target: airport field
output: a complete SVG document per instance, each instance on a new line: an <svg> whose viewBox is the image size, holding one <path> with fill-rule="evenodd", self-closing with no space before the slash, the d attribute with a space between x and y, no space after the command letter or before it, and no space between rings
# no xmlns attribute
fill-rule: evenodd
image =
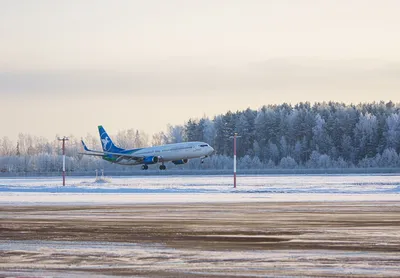
<svg viewBox="0 0 400 278"><path fill-rule="evenodd" d="M238 189L231 188L231 177L159 177L113 178L110 183L99 184L87 179L78 178L70 180L66 187L59 186L59 181L52 179L0 179L0 277L104 277L127 276L152 277L399 277L400 267L400 176L354 176L258 176L238 177Z"/></svg>

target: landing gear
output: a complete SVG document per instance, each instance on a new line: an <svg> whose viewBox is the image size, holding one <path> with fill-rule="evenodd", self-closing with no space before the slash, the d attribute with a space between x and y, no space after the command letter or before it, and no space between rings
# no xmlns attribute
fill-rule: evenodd
<svg viewBox="0 0 400 278"><path fill-rule="evenodd" d="M205 163L204 162L204 158L201 159L201 164Z"/></svg>
<svg viewBox="0 0 400 278"><path fill-rule="evenodd" d="M142 164L142 170L147 170L148 169L148 165L144 164L143 166Z"/></svg>
<svg viewBox="0 0 400 278"><path fill-rule="evenodd" d="M166 170L166 166L163 164L159 166L159 169L162 170Z"/></svg>

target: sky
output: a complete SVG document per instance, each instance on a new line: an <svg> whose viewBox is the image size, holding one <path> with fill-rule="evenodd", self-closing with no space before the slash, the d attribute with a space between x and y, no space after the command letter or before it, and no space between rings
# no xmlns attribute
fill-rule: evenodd
<svg viewBox="0 0 400 278"><path fill-rule="evenodd" d="M377 101L389 101L400 102L400 53L399 18L400 0L259 0L148 0L144 1L126 0L36 0L0 0L0 118L1 125L0 138L6 136L15 140L20 132L52 139L57 135L73 135L79 137L97 133L97 125L101 124L112 134L131 128L151 134L166 130L167 124L183 124L190 118L194 119L248 108L257 109L266 104L331 101L354 103Z"/></svg>

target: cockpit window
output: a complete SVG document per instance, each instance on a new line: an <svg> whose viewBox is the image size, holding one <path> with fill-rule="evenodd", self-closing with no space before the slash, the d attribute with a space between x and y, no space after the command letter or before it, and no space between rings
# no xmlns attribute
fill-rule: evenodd
<svg viewBox="0 0 400 278"><path fill-rule="evenodd" d="M208 147L208 144L203 144L201 145L199 146L201 147Z"/></svg>

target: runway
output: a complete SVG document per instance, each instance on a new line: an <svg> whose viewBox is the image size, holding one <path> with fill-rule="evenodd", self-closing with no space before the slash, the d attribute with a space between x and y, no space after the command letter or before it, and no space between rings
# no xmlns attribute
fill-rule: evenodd
<svg viewBox="0 0 400 278"><path fill-rule="evenodd" d="M220 203L129 204L103 205L96 204L5 206L0 207L0 277L13 276L56 277L125 276L152 277L383 277L398 277L400 272L400 204L395 201L276 202L262 200L257 202L231 203Z"/></svg>

